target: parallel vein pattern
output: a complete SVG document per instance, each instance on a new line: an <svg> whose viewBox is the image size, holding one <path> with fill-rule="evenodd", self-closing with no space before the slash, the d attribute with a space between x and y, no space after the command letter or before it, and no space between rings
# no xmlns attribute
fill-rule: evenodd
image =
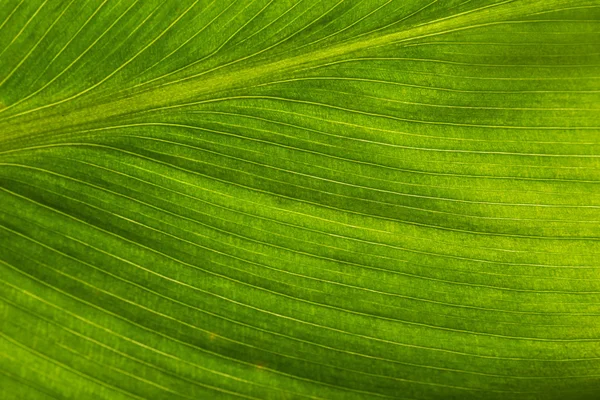
<svg viewBox="0 0 600 400"><path fill-rule="evenodd" d="M102 0L2 0L0 8L0 397L10 399L523 399L596 399L600 394L600 4L597 0L318 0L170 1Z"/></svg>

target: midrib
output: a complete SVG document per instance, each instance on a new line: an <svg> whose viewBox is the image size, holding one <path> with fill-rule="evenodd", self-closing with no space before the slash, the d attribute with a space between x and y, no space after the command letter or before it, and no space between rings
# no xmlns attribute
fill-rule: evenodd
<svg viewBox="0 0 600 400"><path fill-rule="evenodd" d="M505 0L495 4L460 14L447 17L425 24L414 26L409 29L377 36L368 36L352 42L340 44L277 61L235 71L223 72L229 67L252 57L231 62L204 72L160 85L114 101L96 104L73 111L64 108L70 103L64 100L55 103L19 113L0 120L0 131L3 138L0 142L0 151L11 150L21 147L23 143L35 144L52 142L53 137L50 133L60 134L64 138L71 138L77 134L77 126L110 126L110 119L123 116L132 116L158 108L183 104L197 98L205 97L211 93L232 89L240 89L252 83L265 81L275 73L279 75L287 73L292 74L303 67L312 66L344 56L354 55L362 50L444 34L460 30L471 29L502 22L517 17L521 17L562 7L578 7L594 4L593 0L533 0ZM74 132L66 137L64 132ZM104 121L104 124L93 125Z"/></svg>

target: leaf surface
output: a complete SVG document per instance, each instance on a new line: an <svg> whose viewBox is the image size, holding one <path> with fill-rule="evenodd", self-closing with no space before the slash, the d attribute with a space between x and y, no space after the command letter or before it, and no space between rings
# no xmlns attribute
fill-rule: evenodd
<svg viewBox="0 0 600 400"><path fill-rule="evenodd" d="M1 0L0 15L0 397L7 399L484 399L597 399L600 395L600 8L599 0L242 0Z"/></svg>

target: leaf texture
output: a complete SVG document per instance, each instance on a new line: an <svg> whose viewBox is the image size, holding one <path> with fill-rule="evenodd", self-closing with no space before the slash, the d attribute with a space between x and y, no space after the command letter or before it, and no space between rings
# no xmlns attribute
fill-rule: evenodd
<svg viewBox="0 0 600 400"><path fill-rule="evenodd" d="M487 399L596 399L600 397L600 6L599 0L165 0L0 0L0 397L4 399Z"/></svg>

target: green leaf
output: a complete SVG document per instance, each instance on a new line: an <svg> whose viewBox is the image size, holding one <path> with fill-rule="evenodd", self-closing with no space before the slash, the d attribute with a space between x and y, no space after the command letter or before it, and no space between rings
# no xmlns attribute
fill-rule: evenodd
<svg viewBox="0 0 600 400"><path fill-rule="evenodd" d="M600 387L600 0L1 0L0 17L0 399L333 399L498 400L599 399Z"/></svg>

